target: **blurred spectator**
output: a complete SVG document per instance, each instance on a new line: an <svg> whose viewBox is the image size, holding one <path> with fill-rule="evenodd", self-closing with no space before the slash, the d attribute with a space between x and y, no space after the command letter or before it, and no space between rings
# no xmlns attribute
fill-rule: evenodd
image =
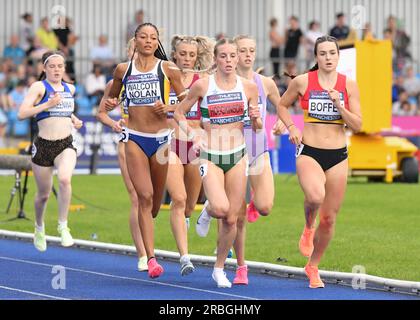
<svg viewBox="0 0 420 320"><path fill-rule="evenodd" d="M394 115L399 116L413 116L417 115L417 113L416 106L412 104L411 105L409 101L403 101L400 105L399 109L398 109Z"/></svg>
<svg viewBox="0 0 420 320"><path fill-rule="evenodd" d="M387 28L390 33L391 38L395 52L394 67L394 71L397 72L402 71L405 67L407 60L411 60L411 55L408 50L408 47L410 43L410 37L406 33L400 26L399 28L397 18L391 15L387 20Z"/></svg>
<svg viewBox="0 0 420 320"><path fill-rule="evenodd" d="M289 59L296 59L298 52L300 43L302 42L303 38L303 34L299 26L299 21L297 17L292 15L289 19L289 27L286 31L285 36L285 45L284 56L286 60Z"/></svg>
<svg viewBox="0 0 420 320"><path fill-rule="evenodd" d="M217 41L221 40L226 38L226 37L225 33L221 32L220 32L216 34L215 39Z"/></svg>
<svg viewBox="0 0 420 320"><path fill-rule="evenodd" d="M1 105L0 106L0 148L4 148L6 144L5 143L5 136L7 128L7 118L6 114Z"/></svg>
<svg viewBox="0 0 420 320"><path fill-rule="evenodd" d="M5 142L4 138L6 133L7 127L7 122L8 124L6 111L7 109L7 99L5 85L4 81L0 81L0 148L2 148L5 146Z"/></svg>
<svg viewBox="0 0 420 320"><path fill-rule="evenodd" d="M320 37L323 36L323 33L319 31L320 27L320 26L319 22L315 21L313 21L309 23L308 30L305 35L304 41L305 43L305 52L306 68L309 69L315 58L314 53L314 48L316 40Z"/></svg>
<svg viewBox="0 0 420 320"><path fill-rule="evenodd" d="M108 39L106 35L101 35L98 40L99 44L98 46L92 48L90 53L90 57L92 61L93 65L99 65L102 69L106 76L110 75L112 70L113 65L115 64L115 60L114 55L111 49L108 44Z"/></svg>
<svg viewBox="0 0 420 320"><path fill-rule="evenodd" d="M47 52L49 48L44 47L39 37L35 35L32 45L28 50L26 53L28 57L29 63L29 65L34 66L35 66L37 62L41 60L43 54Z"/></svg>
<svg viewBox="0 0 420 320"><path fill-rule="evenodd" d="M366 22L366 23L363 30L362 31L362 35L361 39L364 40L371 40L375 39L375 36L372 30L372 27L370 23L368 22Z"/></svg>
<svg viewBox="0 0 420 320"><path fill-rule="evenodd" d="M9 101L10 105L7 113L8 121L8 134L11 135L16 135L15 129L14 129L16 124L18 120L17 116L18 110L25 97L27 91L26 82L22 80L20 80L17 84L15 88L9 93Z"/></svg>
<svg viewBox="0 0 420 320"><path fill-rule="evenodd" d="M412 66L406 67L406 71L405 78L403 86L404 88L407 92L410 98L414 100L415 98L415 103L416 105L420 98L420 80L416 75Z"/></svg>
<svg viewBox="0 0 420 320"><path fill-rule="evenodd" d="M64 24L63 22L64 27L62 28L54 29L54 33L55 33L59 41L59 47L61 51L65 54L66 58L66 72L73 81L75 78L75 74L74 63L75 57L74 48L73 48L78 39L72 30L72 20L68 17L61 17L58 19L65 19ZM60 20L58 25L61 25Z"/></svg>
<svg viewBox="0 0 420 320"><path fill-rule="evenodd" d="M19 30L20 46L23 50L27 51L32 45L33 40L35 36L34 28L33 23L33 17L30 13L26 13L21 16L21 21Z"/></svg>
<svg viewBox="0 0 420 320"><path fill-rule="evenodd" d="M134 38L135 31L139 25L144 23L144 11L141 9L136 12L134 21L130 23L129 24L127 28L126 41L127 43L133 36Z"/></svg>
<svg viewBox="0 0 420 320"><path fill-rule="evenodd" d="M403 89L398 95L398 97L396 101L392 104L392 114L395 115L399 115L401 109L401 105L402 107L403 103L408 102L409 104L408 99L409 97L407 92Z"/></svg>
<svg viewBox="0 0 420 320"><path fill-rule="evenodd" d="M41 42L42 46L50 50L57 50L59 45L58 40L54 32L50 29L49 25L49 21L47 17L46 17L41 20L41 25L36 32L36 36L38 37Z"/></svg>
<svg viewBox="0 0 420 320"><path fill-rule="evenodd" d="M5 47L3 51L3 57L6 58L10 58L16 66L21 65L24 61L26 57L26 54L24 50L20 47L19 46L19 38L17 35L13 34L10 38L10 44Z"/></svg>
<svg viewBox="0 0 420 320"><path fill-rule="evenodd" d="M345 15L342 13L338 13L336 16L336 23L334 27L330 30L330 35L334 37L338 40L343 40L347 38L350 32L349 26L345 25Z"/></svg>
<svg viewBox="0 0 420 320"><path fill-rule="evenodd" d="M106 78L102 71L101 67L98 65L94 65L93 71L88 75L85 82L85 86L87 94L91 102L95 105L99 104L100 101L104 93L106 85Z"/></svg>
<svg viewBox="0 0 420 320"><path fill-rule="evenodd" d="M269 36L271 48L270 51L270 59L272 63L273 69L273 74L275 75L279 75L280 59L280 47L284 42L284 38L279 34L277 29L278 27L278 22L276 18L272 18L271 20L270 18L270 29Z"/></svg>
<svg viewBox="0 0 420 320"><path fill-rule="evenodd" d="M404 86L404 78L402 74L398 74L394 80L393 82L392 91L392 101L393 103L397 101L398 101L400 93L403 91L405 91Z"/></svg>

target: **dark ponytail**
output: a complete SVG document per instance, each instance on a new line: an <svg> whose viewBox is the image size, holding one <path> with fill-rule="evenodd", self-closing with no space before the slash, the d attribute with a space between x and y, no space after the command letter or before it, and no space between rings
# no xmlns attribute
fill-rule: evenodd
<svg viewBox="0 0 420 320"><path fill-rule="evenodd" d="M135 31L134 37L136 38L137 34L140 30L142 28L146 26L149 26L154 28L158 36L158 47L154 54L155 57L159 59L167 61L169 60L167 56L163 46L159 38L159 33L158 28L153 24L148 22L138 25L138 26Z"/></svg>

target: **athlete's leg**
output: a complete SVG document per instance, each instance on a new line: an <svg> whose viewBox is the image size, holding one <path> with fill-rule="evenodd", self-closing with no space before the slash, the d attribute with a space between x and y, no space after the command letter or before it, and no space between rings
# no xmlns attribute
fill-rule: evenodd
<svg viewBox="0 0 420 320"><path fill-rule="evenodd" d="M241 266L245 265L245 250L246 228L246 203L245 199L242 203L242 205L238 214L237 227L237 232L235 240L233 245L235 250L237 262L237 266Z"/></svg>
<svg viewBox="0 0 420 320"><path fill-rule="evenodd" d="M193 212L199 197L201 188L201 179L198 166L195 164L190 163L184 166L184 178L185 186L187 197L185 213L185 217L189 218Z"/></svg>
<svg viewBox="0 0 420 320"><path fill-rule="evenodd" d="M125 143L118 143L118 159L124 183L128 192L131 206L130 211L129 224L131 233L136 249L137 254L139 258L146 256L146 253L141 234L138 217L138 200L136 191L128 173L127 165L126 161L125 152Z"/></svg>
<svg viewBox="0 0 420 320"><path fill-rule="evenodd" d="M254 197L253 198L255 207L261 215L266 216L269 214L273 206L274 198L274 182L272 170L270 162L269 154L266 152L255 160L249 171L249 178L252 189L254 193ZM259 170L252 170L256 168Z"/></svg>
<svg viewBox="0 0 420 320"><path fill-rule="evenodd" d="M315 226L317 212L324 200L325 194L325 182L326 180L325 175L321 167L313 158L301 154L296 160L296 166L298 179L305 196L304 203L304 208L306 223L306 227L309 229Z"/></svg>
<svg viewBox="0 0 420 320"><path fill-rule="evenodd" d="M167 177L168 167L169 161L170 143L165 146L160 147L158 151L150 159L150 169L153 188L153 203L152 214L153 218L156 218L160 210L161 205L166 183Z"/></svg>
<svg viewBox="0 0 420 320"><path fill-rule="evenodd" d="M225 188L229 203L229 207L228 214L222 219L222 223L220 227L218 239L217 257L215 267L223 268L226 259L229 251L232 247L236 236L236 226L238 218L238 215L243 204L243 199L245 198L247 177L246 176L246 171L248 163L244 156L235 166L225 173Z"/></svg>
<svg viewBox="0 0 420 320"><path fill-rule="evenodd" d="M336 218L343 201L347 184L348 166L348 162L346 159L325 172L326 178L326 193L324 201L319 210L319 216L320 218L319 225L315 234L314 243L314 250L310 259L309 264L317 267L334 234L335 228Z"/></svg>
<svg viewBox="0 0 420 320"><path fill-rule="evenodd" d="M42 227L44 222L44 215L46 206L53 184L53 167L45 167L37 165L32 162L32 169L37 187L37 191L34 202L35 208L35 214L36 224L38 227Z"/></svg>
<svg viewBox="0 0 420 320"><path fill-rule="evenodd" d="M141 233L147 256L149 258L154 256L154 226L152 214L153 200L153 188L150 170L149 159L139 147L133 142L130 139L126 144L125 149L127 168L132 182L137 194L138 202L138 219Z"/></svg>
<svg viewBox="0 0 420 320"><path fill-rule="evenodd" d="M71 181L72 176L76 163L76 158L77 160L75 149L66 149L57 156L54 161L55 166L57 169L57 176L59 184L58 200L59 218L58 217L59 223L63 223L67 221L68 217L69 209L71 201L72 190Z"/></svg>
<svg viewBox="0 0 420 320"><path fill-rule="evenodd" d="M187 227L185 221L185 212L187 196L183 182L184 172L184 168L176 153L170 152L170 163L168 171L166 186L171 199L171 207L170 220L172 232L176 241L180 257L188 253L187 234Z"/></svg>
<svg viewBox="0 0 420 320"><path fill-rule="evenodd" d="M224 184L224 174L222 169L221 169L211 162L206 160L202 160L199 171L201 171L203 175L202 179L204 191L207 199L208 203L206 210L209 215L215 218L224 218L227 216L229 209L229 201L227 196L225 192Z"/></svg>

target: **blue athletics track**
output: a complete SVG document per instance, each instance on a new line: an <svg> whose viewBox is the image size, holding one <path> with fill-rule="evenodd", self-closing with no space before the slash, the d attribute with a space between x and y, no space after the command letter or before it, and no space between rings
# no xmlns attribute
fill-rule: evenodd
<svg viewBox="0 0 420 320"><path fill-rule="evenodd" d="M179 263L168 260L159 259L166 272L159 279L150 279L146 272L136 271L137 261L135 256L77 248L64 248L58 245L49 243L47 251L43 253L38 252L31 242L0 237L0 300L57 300L94 300L203 300L399 300L420 299L420 296L373 290L355 290L348 286L327 283L325 289L309 289L307 279L292 279L263 274L249 273L249 286L234 286L229 289L218 289L211 277L211 266L196 265L196 271L192 274L182 277L179 271ZM226 270L228 278L232 280L234 276L234 270Z"/></svg>

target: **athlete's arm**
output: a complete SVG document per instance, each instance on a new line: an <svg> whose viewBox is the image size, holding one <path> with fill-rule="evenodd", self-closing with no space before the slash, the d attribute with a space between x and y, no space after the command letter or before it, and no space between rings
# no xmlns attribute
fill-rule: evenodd
<svg viewBox="0 0 420 320"><path fill-rule="evenodd" d="M79 129L83 126L83 121L81 121L78 117L73 114L75 113L72 113L71 116L71 120L74 127L75 128L78 130Z"/></svg>
<svg viewBox="0 0 420 320"><path fill-rule="evenodd" d="M39 102L42 98L45 93L45 86L39 81L32 84L19 109L18 114L18 119L21 120L25 119L30 118L60 103L63 98L57 93L50 99L46 102L40 105L35 107L35 104Z"/></svg>
<svg viewBox="0 0 420 320"><path fill-rule="evenodd" d="M124 120L122 119L118 121L114 121L110 116L109 118L108 112L105 106L106 101L109 97L109 94L113 83L113 79L107 83L104 93L104 94L100 102L98 110L96 117L98 121L111 128L116 132L121 132L122 128L121 125L124 125Z"/></svg>
<svg viewBox="0 0 420 320"><path fill-rule="evenodd" d="M114 109L118 104L118 98L120 94L122 87L122 83L123 77L128 67L128 63L119 63L114 71L113 78L113 82L109 92L108 98L105 101L105 106L106 110L110 111Z"/></svg>
<svg viewBox="0 0 420 320"><path fill-rule="evenodd" d="M205 88L207 88L207 84L208 80L206 79L198 79L192 86L189 91L187 95L180 103L175 105L176 107L174 114L174 118L180 127L188 137L192 136L194 131L188 124L185 114L189 112L194 104L201 98L205 95Z"/></svg>
<svg viewBox="0 0 420 320"><path fill-rule="evenodd" d="M288 109L298 98L305 81L305 77L307 77L307 74L303 74L298 76L290 81L289 85L286 91L280 99L280 101L277 107L277 115L286 126L286 127L289 132L289 140L294 144L300 144L302 139L302 135L299 129L294 124Z"/></svg>
<svg viewBox="0 0 420 320"><path fill-rule="evenodd" d="M349 111L343 106L341 106L338 93L333 94L334 99L333 101L335 105L338 109L345 123L352 131L356 133L360 131L362 127L362 118L360 104L360 96L358 87L356 82L351 79L347 79L346 86L347 91L348 95L349 107Z"/></svg>
<svg viewBox="0 0 420 320"><path fill-rule="evenodd" d="M244 86L247 94L249 111L249 116L251 120L252 127L254 131L258 130L263 128L263 125L258 105L258 88L256 84L248 80L247 79L245 83L244 81Z"/></svg>
<svg viewBox="0 0 420 320"><path fill-rule="evenodd" d="M262 76L261 78L263 81L264 86L266 90L267 99L268 99L273 106L278 106L280 103L280 99L281 99L279 91L274 81L270 78ZM286 129L286 127L280 118L278 117L277 121L274 125L272 131L273 129L274 134L278 135L284 133Z"/></svg>
<svg viewBox="0 0 420 320"><path fill-rule="evenodd" d="M179 69L173 62L169 61L165 61L162 65L163 69L169 80L171 87L175 92L179 101L183 101L181 100L184 99L186 92L181 80L182 75ZM153 111L157 114L166 116L168 112L174 112L176 107L175 105L168 105L164 104L160 101L157 101L154 106Z"/></svg>

